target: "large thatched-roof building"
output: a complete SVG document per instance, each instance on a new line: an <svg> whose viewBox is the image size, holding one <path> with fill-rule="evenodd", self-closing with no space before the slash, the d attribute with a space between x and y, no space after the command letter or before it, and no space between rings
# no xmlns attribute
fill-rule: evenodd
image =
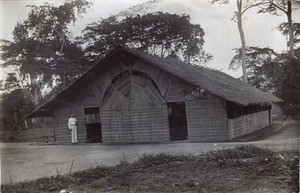
<svg viewBox="0 0 300 193"><path fill-rule="evenodd" d="M269 94L252 87L223 73L199 67L193 67L174 59L168 59L148 55L122 47L117 47L98 62L72 84L34 112L27 117L38 117L51 116L54 120L54 134L56 143L69 143L71 139L69 130L67 126L67 121L71 113L75 114L79 122L78 135L79 142L102 142L107 144L124 143L136 143L170 141L176 140L201 141L223 141L255 131L269 125L272 121L271 108L272 102L280 102L281 100Z"/></svg>

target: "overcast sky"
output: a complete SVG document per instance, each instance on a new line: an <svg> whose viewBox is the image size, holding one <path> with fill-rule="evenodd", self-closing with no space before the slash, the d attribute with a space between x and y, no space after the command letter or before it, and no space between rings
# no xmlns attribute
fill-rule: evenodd
<svg viewBox="0 0 300 193"><path fill-rule="evenodd" d="M207 66L218 69L235 77L242 76L241 68L237 71L228 70L229 63L234 54L233 49L241 46L237 25L231 19L236 8L235 0L231 0L229 5L211 5L208 0L162 0L159 4L154 5L150 10L181 14L185 13L191 16L191 23L200 24L205 33L204 39L205 39L204 49L213 55L214 59ZM272 16L268 14L259 14L253 9L245 13L243 25L246 39L247 46L252 46L269 47L279 52L287 49L286 42L286 38L280 34L276 28L280 23L286 21L286 16ZM29 4L41 5L47 1L40 0L34 0L30 1L22 0L0 0L0 39L12 40L12 32L16 22L26 18L28 13L29 8L24 7ZM117 13L141 2L145 2L145 0L94 0L94 4L83 17L83 18L77 21L72 29L75 35L79 35L84 27L88 24ZM52 3L57 5L63 3L63 0L48 0L47 2ZM300 13L294 15L294 20L300 23ZM3 79L5 72L0 73L0 79Z"/></svg>

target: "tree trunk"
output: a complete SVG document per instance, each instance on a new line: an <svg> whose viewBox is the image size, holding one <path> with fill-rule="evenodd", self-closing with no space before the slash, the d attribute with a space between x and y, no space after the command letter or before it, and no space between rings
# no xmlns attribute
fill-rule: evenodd
<svg viewBox="0 0 300 193"><path fill-rule="evenodd" d="M294 34L292 19L292 10L291 1L288 1L287 3L287 7L288 9L286 13L288 21L288 28L289 40L288 40L289 54L290 58L293 59L294 57L294 45L293 32Z"/></svg>
<svg viewBox="0 0 300 193"><path fill-rule="evenodd" d="M62 76L62 88L65 89L66 87L66 75L64 73Z"/></svg>
<svg viewBox="0 0 300 193"><path fill-rule="evenodd" d="M16 126L18 125L18 111L15 105L14 108L14 122ZM16 127L16 128L17 128L18 127Z"/></svg>
<svg viewBox="0 0 300 193"><path fill-rule="evenodd" d="M237 21L238 19L237 23L240 36L241 40L242 48L242 63L243 79L244 82L248 83L246 71L246 46L244 32L242 26L242 0L237 0Z"/></svg>
<svg viewBox="0 0 300 193"><path fill-rule="evenodd" d="M35 105L37 105L39 102L41 98L41 90L39 86L38 85L37 78L36 78L33 76L29 74L30 86L30 94Z"/></svg>

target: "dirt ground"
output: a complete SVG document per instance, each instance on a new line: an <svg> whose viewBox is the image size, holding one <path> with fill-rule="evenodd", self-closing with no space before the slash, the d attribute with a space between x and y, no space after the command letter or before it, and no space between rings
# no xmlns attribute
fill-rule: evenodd
<svg viewBox="0 0 300 193"><path fill-rule="evenodd" d="M73 146L69 145L60 146L56 145L34 144L1 144L1 171L2 183L7 184L13 183L15 187L21 187L14 190L6 189L6 192L26 192L24 187L30 187L34 184L33 189L29 189L28 192L58 192L65 187L74 193L79 192L258 192L295 192L298 185L298 161L296 164L299 148L299 136L300 126L299 122L291 121L278 122L260 132L240 138L235 141L223 143L181 143L159 144L148 144L117 146L107 146L98 144ZM251 157L246 155L250 152L244 149L243 156L224 159L224 154L232 155L232 152L221 153L222 157L214 160L215 155L207 152L235 148L241 145L246 146L250 144L263 149L267 148L273 150L272 155L256 153ZM21 181L37 179L44 176L53 176L49 178L44 178L26 183L15 183ZM198 156L208 154L213 156L204 160ZM68 173L72 167L72 175L63 175ZM143 162L135 162L141 158ZM148 157L142 156L145 152ZM82 174L79 170L85 170ZM284 156L283 160L279 155ZM121 165L116 165L121 162Z"/></svg>
<svg viewBox="0 0 300 193"><path fill-rule="evenodd" d="M152 155L144 155L138 161L131 163L123 162L116 166L112 167L98 167L64 176L58 176L50 178L44 178L34 181L2 186L2 191L6 193L15 192L15 193L50 192L59 192L65 189L65 192L82 193L103 192L117 193L115 192L220 192L243 193L247 192L260 193L285 193L298 192L298 161L297 152L288 152L276 153L264 148L258 148L252 145L244 145L229 149L225 149L211 152L196 156L192 155L168 155L164 154Z"/></svg>

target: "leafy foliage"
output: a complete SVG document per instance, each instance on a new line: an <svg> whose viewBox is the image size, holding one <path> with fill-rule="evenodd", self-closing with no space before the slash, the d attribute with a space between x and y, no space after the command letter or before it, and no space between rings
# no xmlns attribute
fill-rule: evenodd
<svg viewBox="0 0 300 193"><path fill-rule="evenodd" d="M298 48L294 50L295 56L295 58L287 58L285 64L287 64L283 71L284 72L282 78L281 83L278 89L277 93L285 102L282 106L284 113L290 115L294 116L300 114L300 83L299 85L300 79L300 49L298 46ZM300 42L300 23L293 23L293 40L295 44L295 48ZM281 34L285 35L289 34L289 27L288 23L283 23L277 28L283 33Z"/></svg>
<svg viewBox="0 0 300 193"><path fill-rule="evenodd" d="M293 60L295 56L294 48L295 44L294 39L294 26L292 16L293 18L292 12L296 12L298 5L300 5L300 2L296 1L286 0L288 1L280 1L266 0L262 0L262 1L256 4L260 9L259 9L258 13L269 13L273 15L279 15L282 13L286 15L287 19L287 23L285 26L287 36L288 34L288 39L287 44L289 49L288 52L291 61L292 60Z"/></svg>
<svg viewBox="0 0 300 193"><path fill-rule="evenodd" d="M293 24L292 17L292 12L297 10L297 6L293 6L293 4L300 4L296 1L284 1L262 0L246 0L248 1L237 0L237 10L234 15L233 20L237 21L241 39L242 43L242 47L241 52L243 53L238 55L242 58L238 60L241 62L243 70L243 79L247 81L246 74L246 68L249 73L249 68L254 68L252 67L247 68L246 64L249 59L246 55L247 53L245 44L245 40L242 25L242 15L248 10L255 7L258 8L257 13L268 13L274 15L281 15L281 12L287 16L287 23L282 24L279 28L283 33L284 35L288 35L288 39L287 44L289 48L289 54L291 59L293 59L295 55L294 50L295 43L299 42L296 40L299 36L299 27L297 24ZM211 0L211 3L229 4L229 0ZM231 67L234 66L236 60L235 57L232 63L231 61ZM252 78L253 77L249 77L250 84L254 85Z"/></svg>
<svg viewBox="0 0 300 193"><path fill-rule="evenodd" d="M288 115L295 116L299 115L300 111L300 66L299 68L300 60L300 50L299 48L295 50L295 53L296 59L291 59L287 56L284 56L287 58L282 60L282 64L281 65L283 66L280 80L278 88L276 92L277 95L284 100L284 102L281 106L284 113Z"/></svg>
<svg viewBox="0 0 300 193"><path fill-rule="evenodd" d="M186 62L192 64L199 63L204 63L212 59L212 56L203 50L204 38L204 32L200 25L190 23L190 17L186 15L180 15L158 12L144 15L138 15L134 17L127 17L121 20L116 17L110 17L99 22L90 24L85 30L84 39L84 43L88 42L86 50L88 52L90 61L94 58L94 55L104 55L117 45L122 45L130 48L139 50L149 54L158 55L162 57L175 57L183 59Z"/></svg>
<svg viewBox="0 0 300 193"><path fill-rule="evenodd" d="M8 73L7 76L8 76L5 81L2 81L1 84L2 88L1 86L1 91L6 91L12 89L14 90L20 88L21 86L19 81L17 77L16 78L16 73Z"/></svg>
<svg viewBox="0 0 300 193"><path fill-rule="evenodd" d="M269 13L273 15L280 15L281 10L282 11L286 11L288 9L288 5L287 2L289 1L280 1L266 0L262 0L257 2L253 5L257 5L260 8L258 12L259 13Z"/></svg>
<svg viewBox="0 0 300 193"><path fill-rule="evenodd" d="M3 66L12 66L19 72L15 74L15 76L21 84L25 85L28 90L35 96L37 103L42 88L46 86L54 87L52 86L62 81L65 86L72 81L78 74L82 73L82 69L85 66L78 65L81 63L83 54L82 50L72 38L67 26L74 23L78 15L84 12L89 5L88 1L75 0L73 1L68 1L61 5L56 7L47 3L41 6L29 6L31 9L27 19L17 23L13 32L14 39L12 42L8 41L2 41L1 50L2 48L1 59L4 61Z"/></svg>
<svg viewBox="0 0 300 193"><path fill-rule="evenodd" d="M293 23L293 37L295 45L296 45L300 44L300 23ZM283 23L279 25L278 28L281 32L283 35L287 35L289 34L288 23Z"/></svg>
<svg viewBox="0 0 300 193"><path fill-rule="evenodd" d="M272 50L273 49L267 48L251 47L247 47L246 54L247 75L249 80L249 84L259 89L266 91L274 91L276 86L275 85L277 81L278 80L274 80L277 78L275 73L278 72L279 68L275 62L275 58L279 55ZM241 65L241 56L242 52L241 48L237 49L234 49L236 53L236 54L231 61L229 65L229 68L234 70L238 69Z"/></svg>
<svg viewBox="0 0 300 193"><path fill-rule="evenodd" d="M7 91L3 96L1 103L1 112L3 123L5 129L15 129L21 126L26 115L33 111L35 106L41 101L42 95L42 90L48 87L52 88L57 84L62 83L60 88L67 85L77 77L86 67L82 65L82 60L83 52L71 35L68 26L76 21L77 17L86 10L90 3L86 0L76 0L72 1L67 1L63 4L56 7L47 3L41 6L30 6L30 11L26 20L18 22L15 27L13 33L14 41L1 40L1 59L5 62L1 65L14 68L14 72L9 73L5 82L1 82L1 90Z"/></svg>
<svg viewBox="0 0 300 193"><path fill-rule="evenodd" d="M295 50L295 59L290 59L289 55L286 53L279 54L274 52L272 49L268 48L248 47L247 50L247 56L246 60L247 64L247 72L249 79L249 83L253 86L257 88L265 91L272 92L277 96L285 101L281 106L284 113L286 114L296 116L300 111L300 83L300 73L299 69L300 57L300 50L299 48ZM240 68L241 49L236 49L236 54L233 58L230 64L230 68L235 69Z"/></svg>
<svg viewBox="0 0 300 193"><path fill-rule="evenodd" d="M22 125L24 120L23 120L25 116L26 115L33 111L35 107L35 105L32 100L30 95L27 94L24 90L20 89L16 89L9 93L6 93L2 95L1 105L0 112L1 112L4 130L11 130L16 129L21 125Z"/></svg>

